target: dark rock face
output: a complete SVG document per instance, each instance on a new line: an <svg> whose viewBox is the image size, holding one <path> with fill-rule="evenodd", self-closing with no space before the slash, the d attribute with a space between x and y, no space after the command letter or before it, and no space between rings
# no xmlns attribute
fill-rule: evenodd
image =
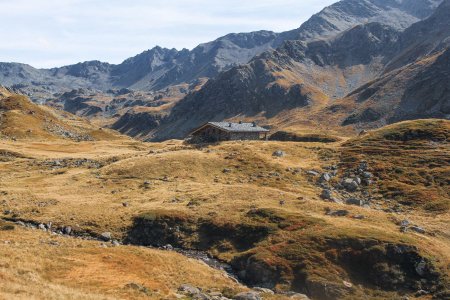
<svg viewBox="0 0 450 300"><path fill-rule="evenodd" d="M343 249L339 254L340 260L347 268L352 268L351 272L359 272L366 275L359 279L366 280L386 290L407 290L414 291L422 289L434 291L438 288L439 274L428 260L420 255L415 247L397 244L387 244L383 246L375 245L363 249L356 247ZM354 245L358 246L359 241Z"/></svg>
<svg viewBox="0 0 450 300"><path fill-rule="evenodd" d="M400 120L421 118L425 117L444 118L450 116L450 47L431 65L420 72L410 81L404 93L394 116L392 117L391 122Z"/></svg>
<svg viewBox="0 0 450 300"><path fill-rule="evenodd" d="M226 241L233 247L241 251L245 251L269 235L269 228L262 226L223 224L218 225L211 221L205 220L201 220L197 221L175 216L155 216L151 215L137 218L126 239L127 243L149 246L162 246L170 244L176 247L191 249L208 250L214 247L221 247L221 244Z"/></svg>
<svg viewBox="0 0 450 300"><path fill-rule="evenodd" d="M157 114L145 113L147 112L135 113L127 112L114 123L111 128L131 136L136 136L140 134L146 134L150 131L158 127L160 123L164 116Z"/></svg>
<svg viewBox="0 0 450 300"><path fill-rule="evenodd" d="M243 281L247 284L251 286L255 286L272 289L279 283L282 277L281 274L284 270L278 266L271 266L262 260L259 259L257 255L244 255L233 259L232 264L233 269L238 270L239 279Z"/></svg>

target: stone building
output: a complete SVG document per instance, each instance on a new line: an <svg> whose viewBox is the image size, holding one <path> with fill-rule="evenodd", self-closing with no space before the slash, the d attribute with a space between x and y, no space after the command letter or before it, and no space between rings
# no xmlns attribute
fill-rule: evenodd
<svg viewBox="0 0 450 300"><path fill-rule="evenodd" d="M268 134L269 130L262 127L256 125L256 123L245 123L241 122L237 123L225 122L209 122L194 130L190 135L190 136L194 142L215 142L220 141L243 140L256 140L267 139Z"/></svg>

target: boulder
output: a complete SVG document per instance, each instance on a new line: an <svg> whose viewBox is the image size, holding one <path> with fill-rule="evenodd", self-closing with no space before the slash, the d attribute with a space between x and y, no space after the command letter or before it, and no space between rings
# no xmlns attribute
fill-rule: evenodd
<svg viewBox="0 0 450 300"><path fill-rule="evenodd" d="M273 291L270 289L258 287L254 287L256 288L253 288L253 290L259 293L266 294L274 295L275 294L274 291Z"/></svg>
<svg viewBox="0 0 450 300"><path fill-rule="evenodd" d="M72 228L70 226L67 226L63 227L62 233L68 235L70 235L72 232Z"/></svg>
<svg viewBox="0 0 450 300"><path fill-rule="evenodd" d="M328 189L324 189L323 191L322 189L321 198L325 200L330 200L332 197L332 191Z"/></svg>
<svg viewBox="0 0 450 300"><path fill-rule="evenodd" d="M285 152L281 150L276 150L278 151L273 152L272 156L277 157L283 157L287 154Z"/></svg>
<svg viewBox="0 0 450 300"><path fill-rule="evenodd" d="M343 201L335 197L332 197L328 200L331 202L341 204L343 203Z"/></svg>
<svg viewBox="0 0 450 300"><path fill-rule="evenodd" d="M417 274L422 277L426 274L427 270L427 262L423 259L421 259L417 264L416 262L415 269Z"/></svg>
<svg viewBox="0 0 450 300"><path fill-rule="evenodd" d="M327 182L331 180L331 175L328 173L323 173L320 178L320 182L321 181Z"/></svg>
<svg viewBox="0 0 450 300"><path fill-rule="evenodd" d="M338 210L336 211L331 211L327 212L327 215L333 216L342 217L349 215L349 211L345 210Z"/></svg>
<svg viewBox="0 0 450 300"><path fill-rule="evenodd" d="M361 161L359 167L360 170L365 171L368 169L368 165L367 161Z"/></svg>
<svg viewBox="0 0 450 300"><path fill-rule="evenodd" d="M346 178L342 181L342 185L347 191L352 192L356 191L358 189L359 183L353 179L351 178Z"/></svg>
<svg viewBox="0 0 450 300"><path fill-rule="evenodd" d="M102 240L106 241L110 241L112 238L112 236L110 232L105 232L100 235L100 236Z"/></svg>
<svg viewBox="0 0 450 300"><path fill-rule="evenodd" d="M350 198L346 200L346 204L351 205L363 206L364 204L363 200L355 198Z"/></svg>
<svg viewBox="0 0 450 300"><path fill-rule="evenodd" d="M40 230L46 231L47 230L45 225L43 224L39 224L38 227Z"/></svg>
<svg viewBox="0 0 450 300"><path fill-rule="evenodd" d="M178 289L178 291L184 294L191 296L195 295L200 293L200 289L197 288L191 285L187 284L182 284Z"/></svg>
<svg viewBox="0 0 450 300"><path fill-rule="evenodd" d="M260 300L262 299L259 293L252 291L254 292L246 292L240 293L234 296L234 300Z"/></svg>
<svg viewBox="0 0 450 300"><path fill-rule="evenodd" d="M363 178L366 179L371 179L373 177L372 173L368 172L363 172L362 175Z"/></svg>
<svg viewBox="0 0 450 300"><path fill-rule="evenodd" d="M290 299L303 300L310 300L310 299L307 295L298 293L296 293L294 294L289 297Z"/></svg>
<svg viewBox="0 0 450 300"><path fill-rule="evenodd" d="M425 234L426 232L427 231L423 228L419 226L415 225L414 225L410 227L409 228L409 229L416 232L421 234Z"/></svg>
<svg viewBox="0 0 450 300"><path fill-rule="evenodd" d="M400 226L405 227L405 226L409 226L411 223L409 220L405 219L400 222Z"/></svg>
<svg viewBox="0 0 450 300"><path fill-rule="evenodd" d="M313 170L308 171L307 172L306 171L307 175L313 176L317 177L315 176L319 176L319 173Z"/></svg>

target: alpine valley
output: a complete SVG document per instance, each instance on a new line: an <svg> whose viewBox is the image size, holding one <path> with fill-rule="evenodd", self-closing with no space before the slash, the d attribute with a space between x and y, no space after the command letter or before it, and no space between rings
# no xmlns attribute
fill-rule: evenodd
<svg viewBox="0 0 450 300"><path fill-rule="evenodd" d="M264 30L250 33L232 33L189 50L155 47L115 65L95 60L46 70L19 63L0 62L0 299L198 299L213 300L308 299L317 300L352 299L450 299L450 0L342 0L323 9L294 30L278 33ZM223 126L270 130L267 140L234 140L211 143L194 143L186 137L210 121Z"/></svg>

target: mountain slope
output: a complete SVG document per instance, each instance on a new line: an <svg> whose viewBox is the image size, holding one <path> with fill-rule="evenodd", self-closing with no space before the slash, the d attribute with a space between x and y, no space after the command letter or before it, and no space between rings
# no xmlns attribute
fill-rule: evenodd
<svg viewBox="0 0 450 300"><path fill-rule="evenodd" d="M446 1L432 17L414 24L411 28L403 32L397 28L377 22L358 25L332 37L328 37L329 30L324 30L326 39L287 41L275 51L266 52L255 58L248 64L231 70L221 75L215 80L208 82L201 91L187 97L174 107L172 114L155 134L156 140L183 136L191 129L206 121L237 117L261 116L270 123L274 122L273 118L278 117L295 108L303 107L307 110L297 116L299 121L309 117L312 109L324 108L362 86L383 76L391 68L407 56L409 49L417 49L414 45L419 40L412 37L417 28L431 28L422 35L425 46L411 56L414 60L421 59L435 50L445 48L446 43L440 42L448 33L445 29L447 25L445 16L448 12ZM393 10L384 6L395 2L388 1L342 1L324 10L320 15L330 15L330 9L334 7L334 11L342 11L344 6L347 13L363 11L367 16L366 20L375 19L374 14L381 20ZM416 11L419 3L431 5L430 2L401 1L404 11ZM305 26L317 19L317 14ZM377 3L377 9L369 10ZM171 129L177 127L177 132Z"/></svg>
<svg viewBox="0 0 450 300"><path fill-rule="evenodd" d="M99 128L82 119L68 113L52 109L46 106L38 105L30 101L27 97L13 93L6 89L0 87L0 138L16 140L22 139L29 140L63 140L85 141L127 139L113 131Z"/></svg>
<svg viewBox="0 0 450 300"><path fill-rule="evenodd" d="M336 106L340 105L344 108L349 105L355 108L343 122L344 125L373 123L368 126L373 127L408 119L427 118L450 118L450 21L448 17L450 13L450 1L446 0L430 18L415 24L409 28L400 36L397 50L382 76L356 90L347 97L338 102Z"/></svg>

